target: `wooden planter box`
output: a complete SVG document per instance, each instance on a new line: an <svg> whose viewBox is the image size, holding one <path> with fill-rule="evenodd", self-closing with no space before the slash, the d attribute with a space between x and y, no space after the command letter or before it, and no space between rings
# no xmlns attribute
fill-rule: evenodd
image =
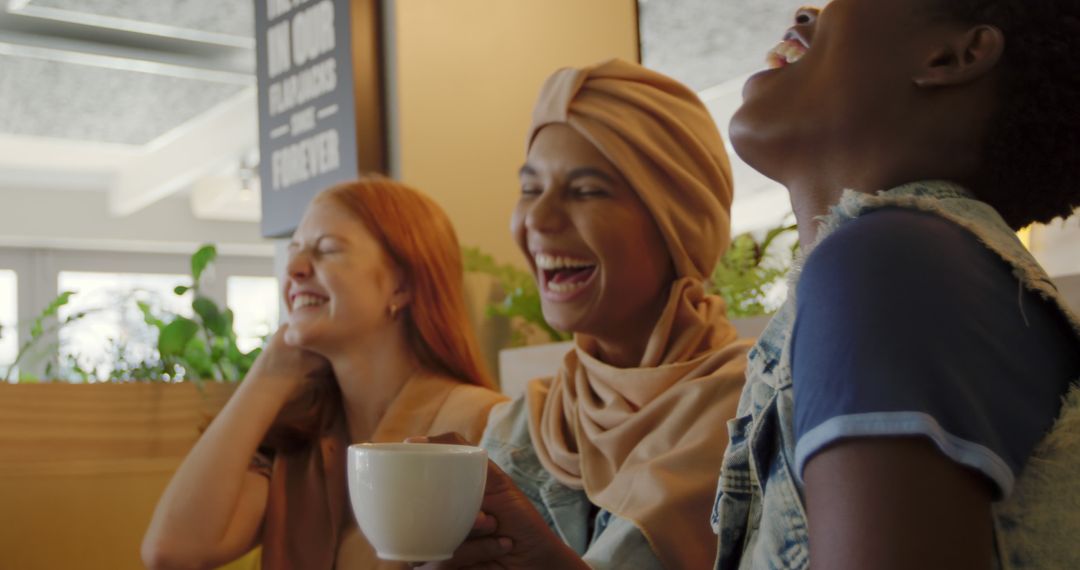
<svg viewBox="0 0 1080 570"><path fill-rule="evenodd" d="M206 382L201 393L192 383L68 384L64 383L0 385L0 556L2 568L33 570L77 568L87 570L142 569L139 547L153 508L172 474L195 441L210 417L224 405L236 385Z"/></svg>

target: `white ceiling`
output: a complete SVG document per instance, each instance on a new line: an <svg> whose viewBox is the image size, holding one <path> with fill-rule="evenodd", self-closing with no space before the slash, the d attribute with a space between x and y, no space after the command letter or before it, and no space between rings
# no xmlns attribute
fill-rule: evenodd
<svg viewBox="0 0 1080 570"><path fill-rule="evenodd" d="M0 150L0 187L33 190L93 190L106 192L112 216L128 216L172 194L187 193L200 180L212 176L218 193L242 191L237 172L258 146L254 72L253 7L252 0L8 0L0 6ZM247 193L242 201L213 196L217 208L192 206L212 218L250 220L258 211ZM232 187L221 183L222 175L238 181ZM235 212L222 205L233 202L240 205Z"/></svg>
<svg viewBox="0 0 1080 570"><path fill-rule="evenodd" d="M89 23L107 28L133 31L231 46L253 48L254 19L252 0L9 0L9 11L13 13L66 22Z"/></svg>

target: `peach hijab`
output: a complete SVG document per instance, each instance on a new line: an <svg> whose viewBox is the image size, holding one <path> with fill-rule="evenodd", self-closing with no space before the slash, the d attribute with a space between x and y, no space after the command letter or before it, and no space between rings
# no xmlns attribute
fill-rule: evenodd
<svg viewBox="0 0 1080 570"><path fill-rule="evenodd" d="M556 377L532 381L527 389L530 435L541 463L561 483L585 491L592 503L636 524L667 568L710 568L714 560L715 538L709 525L709 514L727 438L726 421L734 416L743 383L748 341L738 341L721 298L706 293L703 284L730 241L729 210L733 194L729 162L719 132L704 106L692 91L672 79L627 61L613 60L587 69L560 69L546 81L535 108L528 140L530 146L540 128L553 123L565 123L589 140L623 174L654 217L672 257L676 274L665 309L654 328L638 368L615 368L597 359L594 341L579 334Z"/></svg>

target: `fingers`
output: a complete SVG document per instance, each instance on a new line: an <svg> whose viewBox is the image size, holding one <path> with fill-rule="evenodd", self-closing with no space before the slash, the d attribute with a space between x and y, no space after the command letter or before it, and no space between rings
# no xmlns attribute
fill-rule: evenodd
<svg viewBox="0 0 1080 570"><path fill-rule="evenodd" d="M486 482L485 495L490 495L503 493L517 491L517 487L510 478L499 466L489 459L488 461L487 478Z"/></svg>
<svg viewBox="0 0 1080 570"><path fill-rule="evenodd" d="M481 511L477 516L469 536L471 538L477 538L493 535L497 529L497 520L493 517Z"/></svg>
<svg viewBox="0 0 1080 570"><path fill-rule="evenodd" d="M465 445L471 445L464 437L457 433L450 432L452 433L446 433L429 436L427 439L429 443L431 443Z"/></svg>

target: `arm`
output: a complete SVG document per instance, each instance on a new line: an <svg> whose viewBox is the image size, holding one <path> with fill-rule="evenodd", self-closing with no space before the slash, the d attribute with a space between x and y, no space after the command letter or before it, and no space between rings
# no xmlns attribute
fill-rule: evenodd
<svg viewBox="0 0 1080 570"><path fill-rule="evenodd" d="M804 478L813 565L819 568L988 568L994 553L990 501L1008 497L1015 477L1058 413L1061 397L1077 369L1065 343L1072 335L1053 308L1020 286L1010 267L964 230L930 214L882 210L848 223L818 245L808 259L798 285L798 309L792 341L796 475Z"/></svg>
<svg viewBox="0 0 1080 570"><path fill-rule="evenodd" d="M990 569L992 549L991 488L984 477L959 465L946 457L931 442L918 438L869 438L843 441L820 452L809 460L804 471L806 503L810 538L811 568L842 570L872 568L882 570L918 568L925 569Z"/></svg>
<svg viewBox="0 0 1080 570"><path fill-rule="evenodd" d="M284 344L284 325L274 336L239 388L219 415L215 418L176 472L159 501L142 545L142 559L152 569L179 568L212 568L239 557L257 544L267 501L268 482L265 476L250 469L251 459L281 408L326 367L322 358Z"/></svg>

